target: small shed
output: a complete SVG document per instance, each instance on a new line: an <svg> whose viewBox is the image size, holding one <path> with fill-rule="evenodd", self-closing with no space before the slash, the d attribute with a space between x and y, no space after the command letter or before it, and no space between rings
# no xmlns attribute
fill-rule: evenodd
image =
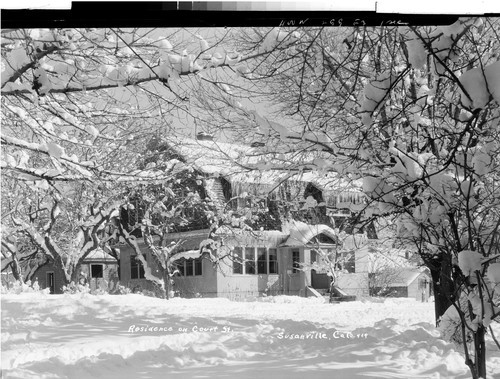
<svg viewBox="0 0 500 379"><path fill-rule="evenodd" d="M96 249L89 254L84 260L81 266L81 273L79 279L82 282L79 284L88 283L92 291L99 289L108 292L112 292L116 290L119 283L119 276L118 261L112 256L102 249Z"/></svg>
<svg viewBox="0 0 500 379"><path fill-rule="evenodd" d="M379 288L374 291L390 297L403 297L414 298L420 301L426 302L429 298L431 294L431 278L427 271L416 269L402 269L395 277L393 281L387 285L386 289Z"/></svg>
<svg viewBox="0 0 500 379"><path fill-rule="evenodd" d="M113 257L100 248L91 252L84 260L81 266L78 279L80 284L89 284L91 290L100 289L107 292L113 292L117 287L119 283L118 268L118 261ZM46 262L39 267L33 275L33 280L36 280L41 288L49 288L51 293L59 294L63 292L64 280L64 273L61 268L56 266L53 259L49 256L45 256Z"/></svg>

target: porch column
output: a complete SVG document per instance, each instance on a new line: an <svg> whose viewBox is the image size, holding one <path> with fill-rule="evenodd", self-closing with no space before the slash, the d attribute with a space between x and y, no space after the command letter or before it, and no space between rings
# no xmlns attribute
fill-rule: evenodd
<svg viewBox="0 0 500 379"><path fill-rule="evenodd" d="M311 250L307 248L304 248L304 252L303 261L305 267L310 267L311 263ZM312 284L311 274L311 270L307 269L309 270L304 271L305 281L305 286L311 286Z"/></svg>

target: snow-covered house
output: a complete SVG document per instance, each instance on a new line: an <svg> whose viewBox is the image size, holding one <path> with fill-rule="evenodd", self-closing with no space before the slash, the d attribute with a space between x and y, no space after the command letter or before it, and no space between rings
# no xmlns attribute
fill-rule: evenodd
<svg viewBox="0 0 500 379"><path fill-rule="evenodd" d="M300 269L313 264L318 258L318 250L335 252L338 242L338 232L335 228L341 226L348 230L349 208L362 206L364 202L363 194L359 188L335 176L327 174L300 173L294 174L277 170L247 170L241 166L242 158L247 165L265 165L255 150L251 146L231 145L204 138L195 140L168 141L172 156L189 164L195 169L204 188L203 194L209 198L220 212L228 212L239 217L245 216L253 230L236 227L220 227L215 234L211 234L208 228L199 227L172 233L166 236L166 245L182 241L180 254L175 255L179 275L174 276L175 290L182 296L221 296L231 298L238 298L263 294L285 294L308 296L308 288L328 288L330 281L325 271ZM132 289L143 288L152 289L153 284L147 280L145 269L131 246L123 243L116 247L120 249L120 279L122 284ZM218 246L217 256L219 260L216 265L209 257L210 252L200 250L200 243L210 239ZM159 274L152 257L142 240L138 240L141 251L146 252L147 265L153 274Z"/></svg>
<svg viewBox="0 0 500 379"><path fill-rule="evenodd" d="M350 295L365 296L411 297L423 301L427 301L431 294L431 279L428 270L418 267L412 261L408 259L411 253L402 249L395 249L385 246L377 241L366 239L362 241L357 241L356 246L351 247L355 254L356 271L351 273L343 272L337 277L337 285Z"/></svg>
<svg viewBox="0 0 500 379"><path fill-rule="evenodd" d="M281 231L275 230L251 232L235 232L229 228L225 231L218 233L218 239L223 240L225 252L219 262L215 265L209 258L209 253L200 253L199 244L208 237L208 230L192 231L170 234L168 239L175 243L181 239L187 242L182 246L187 250L175 257L179 274L174 277L175 289L181 296L190 297L200 296L207 297L224 297L236 299L266 294L273 295L282 294L308 296L308 288L327 289L330 282L326 273L319 273L314 270L302 270L302 266L312 264L316 259L318 249L334 250L337 243L337 231L326 225L310 225L300 222L293 222ZM144 268L139 260L135 259L133 248L122 244L121 251L121 283L131 288L138 288L152 289L152 283L145 279ZM151 255L146 254L148 264L152 269L152 274L158 274ZM143 241L138 244L145 249Z"/></svg>
<svg viewBox="0 0 500 379"><path fill-rule="evenodd" d="M98 249L90 253L84 260L80 268L79 280L81 284L88 284L91 290L101 289L104 291L111 292L115 289L119 282L118 271L118 261L102 249ZM33 281L36 280L41 288L49 288L51 293L59 294L63 292L64 280L64 274L61 268L57 267L51 257L45 256L46 262L40 265L33 276Z"/></svg>

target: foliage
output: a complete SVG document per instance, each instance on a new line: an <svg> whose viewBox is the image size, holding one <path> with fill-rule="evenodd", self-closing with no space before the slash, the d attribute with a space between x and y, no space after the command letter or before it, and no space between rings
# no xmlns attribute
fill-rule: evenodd
<svg viewBox="0 0 500 379"><path fill-rule="evenodd" d="M29 279L28 281L24 282L20 281L16 281L10 286L2 284L1 291L2 294L11 294L32 293L47 294L51 291L48 289L40 289L38 282L36 281L32 283Z"/></svg>
<svg viewBox="0 0 500 379"><path fill-rule="evenodd" d="M115 215L124 193L134 193L134 183L144 183L144 201L137 210L142 216L141 232L164 273L161 281L167 294L174 248L155 244L154 235L162 239L174 224L185 223L184 210L205 207L203 196L190 189L182 200L175 196L173 177L186 167L173 155L157 168L154 159L145 163L144 148L153 135L171 132L172 115L185 115L194 126L229 141L246 141L253 146L253 163L242 157L232 159L248 172L276 170L290 174L314 172L324 175L336 175L350 181L350 186L366 193L366 201L348 206L360 228L383 216L395 223L400 241L413 244L431 273L436 297L436 319L452 312L463 334L472 334L471 346L462 338L466 360L474 378L485 377L485 334L488 322L499 318L498 287L488 274L499 254L500 218L499 189L500 103L499 19L466 19L444 27L382 27L277 29L215 30L208 39L188 31L171 31L165 39L155 30L83 29L2 31L2 183L7 185L8 226L25 235L66 269L68 279L86 253L104 242L100 233ZM82 193L83 204L69 203L64 183L71 183L69 193ZM66 220L78 220L79 224L69 232ZM212 212L212 219L218 226L223 218ZM132 246L135 237L121 230ZM163 186L161 195L151 183ZM265 109L253 105L257 102L267 105ZM70 246L67 254L59 245Z"/></svg>
<svg viewBox="0 0 500 379"><path fill-rule="evenodd" d="M358 214L357 221L362 225L381 217L391 219L398 227L398 238L414 245L426 265L431 271L436 298L436 320L451 306L458 311L460 326L473 334L473 349L464 351L474 379L485 375L485 351L484 336L489 317L484 317L487 308L493 318L500 318L498 304L493 301L497 290L485 276L489 264L498 257L499 213L499 111L500 66L497 55L499 19L460 19L452 25L443 27L309 28L299 29L250 29L242 32L237 44L249 58L253 50L261 53L246 60L246 74L235 83L230 77L222 78L232 90L211 99L207 129L220 129L238 138L252 131L260 146L255 149L262 161L252 166L257 170L286 170L290 172L309 172L336 173L352 181L352 186L362 188L368 199L361 209L355 204L350 209ZM457 261L463 251L474 251L482 256L481 264L470 273L461 271ZM256 98L273 103L266 111L254 107L245 99ZM231 120L231 130L226 130L227 120ZM458 301L466 294L466 303ZM287 122L275 122L285 117ZM473 321L477 328L468 326Z"/></svg>
<svg viewBox="0 0 500 379"><path fill-rule="evenodd" d="M90 292L90 288L88 284L84 285L73 282L71 282L67 285L63 286L63 293L66 294L89 294Z"/></svg>

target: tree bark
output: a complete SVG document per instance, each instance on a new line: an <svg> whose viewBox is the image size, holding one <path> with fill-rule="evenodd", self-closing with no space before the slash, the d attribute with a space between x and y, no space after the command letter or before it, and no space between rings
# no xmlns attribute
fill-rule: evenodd
<svg viewBox="0 0 500 379"><path fill-rule="evenodd" d="M19 262L18 258L16 253L12 253L12 262L11 267L13 275L16 281L24 282L23 281L23 279Z"/></svg>
<svg viewBox="0 0 500 379"><path fill-rule="evenodd" d="M170 297L171 283L170 278L169 271L167 268L163 273L164 288L165 288L164 298L168 300Z"/></svg>
<svg viewBox="0 0 500 379"><path fill-rule="evenodd" d="M474 335L475 351L475 367L477 371L477 378L486 379L487 372L486 371L486 355L485 332L485 328L481 323L478 328Z"/></svg>
<svg viewBox="0 0 500 379"><path fill-rule="evenodd" d="M445 253L441 253L440 259L435 259L430 262L427 262L427 266L430 270L433 284L433 289L435 301L435 320L437 325L438 321L440 318L452 304L450 297L453 295L452 270L451 257Z"/></svg>

